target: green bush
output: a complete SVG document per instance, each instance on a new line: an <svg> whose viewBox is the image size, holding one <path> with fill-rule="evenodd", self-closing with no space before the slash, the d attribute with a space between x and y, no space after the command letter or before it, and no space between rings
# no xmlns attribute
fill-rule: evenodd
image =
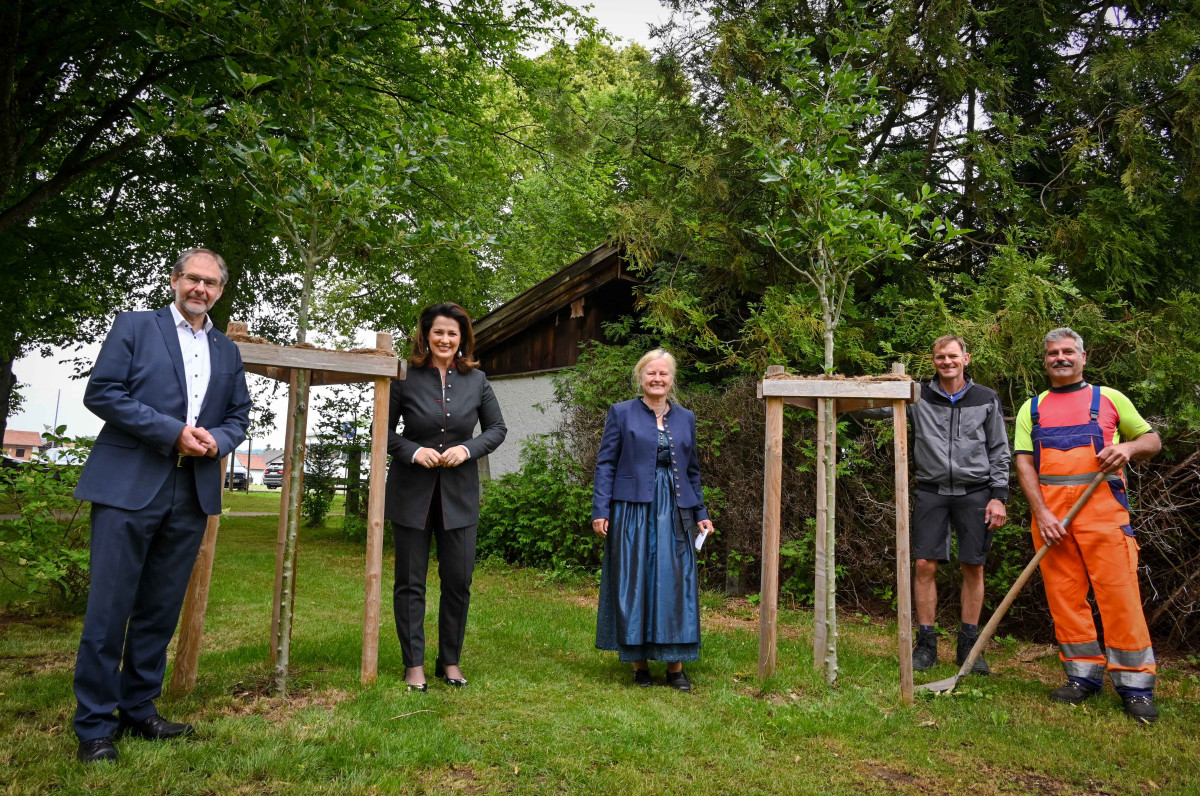
<svg viewBox="0 0 1200 796"><path fill-rule="evenodd" d="M303 483L302 514L308 527L323 527L325 518L333 502L337 481L336 474L338 466L337 447L329 442L322 441L309 446L305 461L305 467Z"/></svg>
<svg viewBox="0 0 1200 796"><path fill-rule="evenodd" d="M579 466L559 441L530 439L523 445L520 469L485 483L481 508L478 543L479 557L495 556L514 564L544 567L557 571L579 568L596 569L599 564L603 542L591 532L590 521L592 490L590 480L582 478Z"/></svg>
<svg viewBox="0 0 1200 796"><path fill-rule="evenodd" d="M57 607L78 607L86 598L89 582L89 504L78 501L72 496L84 461L91 446L91 439L66 437L64 425L44 437L56 448L72 447L78 454L69 461L54 459L36 451L31 461L18 470L6 471L0 486L0 504L5 514L16 515L14 519L0 520L0 571L7 580L33 597Z"/></svg>

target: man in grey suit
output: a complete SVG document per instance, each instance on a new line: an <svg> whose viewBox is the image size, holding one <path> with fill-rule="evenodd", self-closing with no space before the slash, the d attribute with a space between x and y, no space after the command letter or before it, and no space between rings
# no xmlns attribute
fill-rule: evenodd
<svg viewBox="0 0 1200 796"><path fill-rule="evenodd" d="M79 740L78 758L87 763L118 759L114 738L127 735L154 740L190 735L193 727L161 718L152 701L161 694L167 647L176 626L189 577L210 514L221 513L221 474L219 461L245 439L251 404L238 347L214 327L207 313L220 296L229 274L222 258L208 249L191 249L179 255L170 276L175 302L159 310L118 314L93 367L84 398L85 405L105 422L82 473L74 496L93 502L90 556L91 583L74 678L77 705L74 728Z"/></svg>

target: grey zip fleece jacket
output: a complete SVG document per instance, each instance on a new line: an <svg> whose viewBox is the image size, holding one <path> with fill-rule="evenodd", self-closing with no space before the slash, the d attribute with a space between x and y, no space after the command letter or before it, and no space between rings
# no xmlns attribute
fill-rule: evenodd
<svg viewBox="0 0 1200 796"><path fill-rule="evenodd" d="M990 488L992 498L1007 502L1010 479L1010 449L1001 403L995 392L968 379L968 390L953 405L936 378L921 385L921 400L909 407L913 430L917 488L945 495L960 495L986 487Z"/></svg>

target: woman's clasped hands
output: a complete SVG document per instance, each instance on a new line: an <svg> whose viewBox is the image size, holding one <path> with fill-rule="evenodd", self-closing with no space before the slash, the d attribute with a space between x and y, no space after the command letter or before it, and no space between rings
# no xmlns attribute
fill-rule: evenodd
<svg viewBox="0 0 1200 796"><path fill-rule="evenodd" d="M457 445L443 453L428 447L423 447L418 450L414 458L415 463L428 469L436 467L458 467L470 457L469 451L463 445Z"/></svg>

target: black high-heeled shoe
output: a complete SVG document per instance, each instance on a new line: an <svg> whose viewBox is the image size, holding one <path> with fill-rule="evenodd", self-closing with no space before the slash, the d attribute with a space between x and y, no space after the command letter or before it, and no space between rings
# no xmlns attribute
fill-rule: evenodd
<svg viewBox="0 0 1200 796"><path fill-rule="evenodd" d="M415 683L411 683L407 681L407 676L410 671L416 671L421 674L424 680L424 673L423 666L419 667L406 667L405 673L405 683L407 691L412 692L424 693L428 692L428 686L427 682Z"/></svg>
<svg viewBox="0 0 1200 796"><path fill-rule="evenodd" d="M445 668L440 661L435 663L435 677L441 678L449 686L457 688L466 687L468 680L461 678L452 678L446 675Z"/></svg>

